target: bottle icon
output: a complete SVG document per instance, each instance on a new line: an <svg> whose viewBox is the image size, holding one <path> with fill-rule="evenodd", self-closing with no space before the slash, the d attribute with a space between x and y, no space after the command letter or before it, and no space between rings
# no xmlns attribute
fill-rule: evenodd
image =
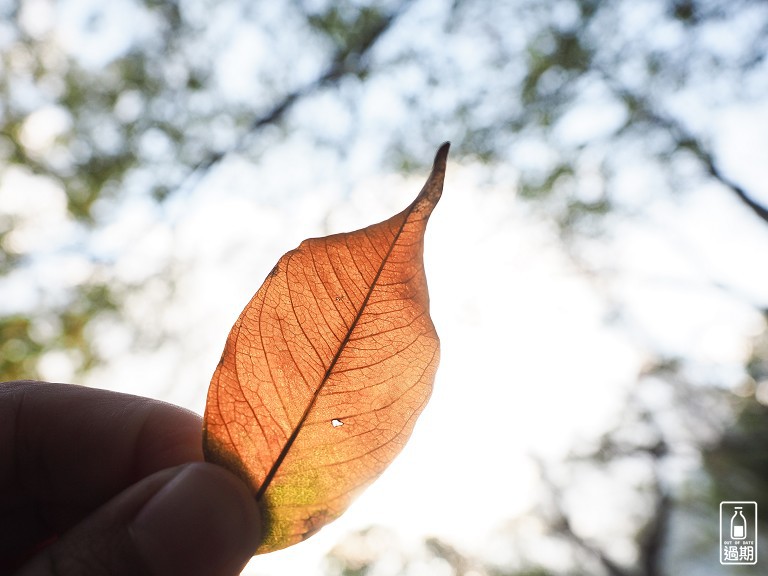
<svg viewBox="0 0 768 576"><path fill-rule="evenodd" d="M736 540L745 539L747 536L747 526L746 520L741 511L743 507L734 507L734 514L731 519L731 538Z"/></svg>

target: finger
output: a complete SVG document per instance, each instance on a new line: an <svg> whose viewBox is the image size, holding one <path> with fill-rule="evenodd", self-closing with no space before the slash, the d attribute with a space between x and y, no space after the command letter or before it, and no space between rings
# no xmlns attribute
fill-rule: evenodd
<svg viewBox="0 0 768 576"><path fill-rule="evenodd" d="M19 576L71 576L85 574L117 576L161 576L183 574L187 576L232 576L239 573L258 545L262 532L257 504L244 483L224 469L208 463L193 463L155 473L131 487L100 508L20 570Z"/></svg>
<svg viewBox="0 0 768 576"><path fill-rule="evenodd" d="M0 557L6 557L63 531L128 486L156 471L183 463L202 459L200 417L175 406L144 398L77 386L36 382L14 382L0 385L0 548Z"/></svg>

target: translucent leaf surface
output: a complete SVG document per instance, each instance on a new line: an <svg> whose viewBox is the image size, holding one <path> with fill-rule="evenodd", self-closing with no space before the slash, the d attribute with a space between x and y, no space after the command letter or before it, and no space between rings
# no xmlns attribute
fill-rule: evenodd
<svg viewBox="0 0 768 576"><path fill-rule="evenodd" d="M356 231L306 240L296 249L283 255L233 326L209 388L204 423L204 448L206 459L229 468L246 480L263 510L268 533L257 553L273 551L301 541L344 512L356 494L378 477L403 447L431 393L439 356L439 340L429 315L429 299L422 255L426 223L442 193L448 143L439 148L429 180L411 205L388 220Z"/></svg>

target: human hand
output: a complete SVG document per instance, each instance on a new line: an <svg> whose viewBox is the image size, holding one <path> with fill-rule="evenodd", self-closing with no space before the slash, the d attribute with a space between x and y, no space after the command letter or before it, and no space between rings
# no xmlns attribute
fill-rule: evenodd
<svg viewBox="0 0 768 576"><path fill-rule="evenodd" d="M0 383L0 574L11 574L16 567L20 576L121 575L231 576L240 572L262 537L262 524L256 502L244 483L226 470L203 461L200 417L183 409L150 399L72 385L37 382Z"/></svg>

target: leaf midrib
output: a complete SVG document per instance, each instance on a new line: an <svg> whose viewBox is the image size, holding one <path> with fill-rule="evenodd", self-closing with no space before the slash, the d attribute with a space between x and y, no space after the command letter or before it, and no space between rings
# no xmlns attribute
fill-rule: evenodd
<svg viewBox="0 0 768 576"><path fill-rule="evenodd" d="M416 201L407 208L404 219L393 239L369 288L367 293L325 373L308 404L305 410L259 488L256 494L256 500L260 501L263 496L301 431L307 419L344 350L360 318L367 307L371 295L378 283L381 274L391 255L392 251L397 243L401 234L413 211Z"/></svg>

